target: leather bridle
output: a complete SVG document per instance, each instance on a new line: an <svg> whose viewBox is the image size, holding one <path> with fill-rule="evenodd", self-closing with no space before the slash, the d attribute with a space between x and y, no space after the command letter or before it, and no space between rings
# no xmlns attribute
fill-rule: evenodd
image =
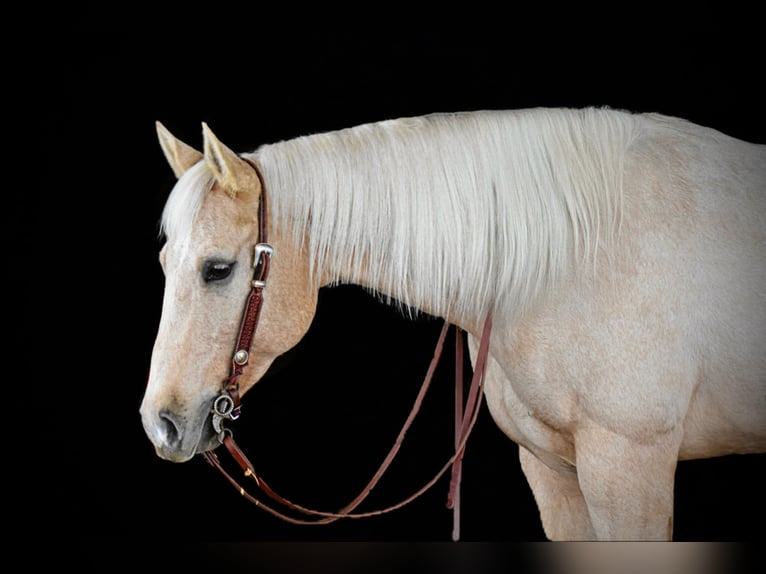
<svg viewBox="0 0 766 574"><path fill-rule="evenodd" d="M223 428L222 423L224 419L236 420L240 413L239 378L248 362L253 338L258 325L263 299L263 293L269 274L271 257L274 251L272 245L268 243L268 236L266 219L267 211L266 188L261 174L255 163L248 159L242 158L253 168L260 182L261 192L259 199L259 228L258 241L254 247L253 274L250 291L247 298L231 363L230 375L223 381L222 393L214 400L212 423L220 438L224 434L232 434Z"/></svg>
<svg viewBox="0 0 766 574"><path fill-rule="evenodd" d="M396 504L381 509L364 512L353 512L373 489L390 465L397 453L407 432L419 410L441 356L447 333L451 326L445 320L430 365L410 413L389 453L370 481L353 500L337 512L325 512L304 507L279 495L257 474L253 465L235 442L230 428L224 426L224 421L237 419L240 415L239 378L249 361L249 355L264 299L263 295L274 250L268 242L266 221L267 207L266 189L263 178L256 164L247 158L242 158L255 170L261 185L259 204L259 237L254 249L254 269L250 292L247 298L231 363L230 375L223 380L221 394L214 400L212 410L212 423L220 441L244 473L270 498L286 508L313 518L296 518L268 505L245 490L223 467L215 451L203 452L203 457L214 467L248 500L269 513L290 523L304 525L328 524L343 518L360 518L380 515L401 508L427 491L452 467L447 507L453 509L453 540L459 540L459 491L462 461L467 440L476 421L482 397L492 322L489 314L485 321L465 407L463 409L463 330L456 327L455 344L455 452L438 473L421 488Z"/></svg>

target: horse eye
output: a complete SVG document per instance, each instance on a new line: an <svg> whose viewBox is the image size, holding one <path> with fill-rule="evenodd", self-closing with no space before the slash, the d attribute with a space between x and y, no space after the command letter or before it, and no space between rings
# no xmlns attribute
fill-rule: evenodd
<svg viewBox="0 0 766 574"><path fill-rule="evenodd" d="M234 263L230 263L218 261L209 261L204 264L202 271L202 276L205 283L221 281L229 277L234 266Z"/></svg>

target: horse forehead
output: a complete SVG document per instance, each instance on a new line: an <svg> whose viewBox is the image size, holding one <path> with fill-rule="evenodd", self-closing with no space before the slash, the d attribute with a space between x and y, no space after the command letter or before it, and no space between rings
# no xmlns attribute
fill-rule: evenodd
<svg viewBox="0 0 766 574"><path fill-rule="evenodd" d="M231 198L216 185L206 196L192 228L192 243L202 246L224 246L238 243L249 236L257 226L257 217L249 207L248 202L242 198Z"/></svg>

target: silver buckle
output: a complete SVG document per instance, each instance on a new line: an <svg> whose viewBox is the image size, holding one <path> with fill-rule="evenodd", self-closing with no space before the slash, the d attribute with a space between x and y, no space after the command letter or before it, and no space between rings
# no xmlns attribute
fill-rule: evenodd
<svg viewBox="0 0 766 574"><path fill-rule="evenodd" d="M272 245L267 243L257 243L254 248L254 261L253 265L257 272L252 281L252 286L258 288L264 288L266 285L266 277L264 273L264 269L263 260L264 256L269 258L273 256L274 250Z"/></svg>
<svg viewBox="0 0 766 574"><path fill-rule="evenodd" d="M256 267L261 263L261 259L264 253L270 257L273 256L274 250L272 245L267 243L257 243L254 248L254 261L253 266Z"/></svg>

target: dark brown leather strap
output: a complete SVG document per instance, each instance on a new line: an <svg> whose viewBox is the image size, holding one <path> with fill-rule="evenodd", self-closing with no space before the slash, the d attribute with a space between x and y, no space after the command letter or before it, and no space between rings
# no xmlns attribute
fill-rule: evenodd
<svg viewBox="0 0 766 574"><path fill-rule="evenodd" d="M471 383L465 411L456 406L456 436L455 453L432 479L414 493L396 504L377 510L365 512L352 512L367 496L378 482L393 460L401 445L405 435L419 410L441 356L445 337L450 325L445 322L426 376L411 411L390 451L376 473L355 499L337 512L328 512L307 508L283 497L273 490L256 472L254 467L236 443L230 433L226 433L222 441L228 452L247 477L253 479L258 487L273 500L289 509L318 518L303 519L290 516L269 506L249 493L225 470L214 452L207 452L203 455L210 464L219 470L241 495L260 508L283 520L294 524L307 525L327 524L343 518L362 518L380 515L400 508L413 501L432 487L452 465L453 471L448 502L449 508L458 508L454 513L453 539L459 539L459 497L456 493L459 486L460 466L468 438L478 416L482 395L492 322L489 316L485 323ZM456 336L456 370L462 370L462 334ZM457 390L458 385L462 388L463 378L456 375L456 395L463 392Z"/></svg>
<svg viewBox="0 0 766 574"><path fill-rule="evenodd" d="M263 292L269 272L272 249L268 243L267 206L266 188L261 173L254 162L246 158L241 158L252 167L260 181L261 187L259 199L259 233L258 242L254 250L254 269L251 289L247 298L231 363L230 375L223 381L223 388L231 397L233 404L231 418L236 419L240 412L239 377L249 361L249 355L253 340L259 321L261 308L263 303Z"/></svg>
<svg viewBox="0 0 766 574"><path fill-rule="evenodd" d="M241 159L250 165L256 174L260 184L259 209L259 243L268 243L268 226L266 217L268 212L266 189L265 183L262 175L255 162L242 156Z"/></svg>
<svg viewBox="0 0 766 574"><path fill-rule="evenodd" d="M464 384L463 373L463 332L460 328L456 331L455 390L455 396L454 400L455 414L454 419L455 423L454 446L457 453L461 440L461 434L463 421L467 414L463 409L463 388ZM459 540L460 534L460 484L462 472L462 455L453 463L449 490L446 507L453 509L453 530L452 537L454 541Z"/></svg>

